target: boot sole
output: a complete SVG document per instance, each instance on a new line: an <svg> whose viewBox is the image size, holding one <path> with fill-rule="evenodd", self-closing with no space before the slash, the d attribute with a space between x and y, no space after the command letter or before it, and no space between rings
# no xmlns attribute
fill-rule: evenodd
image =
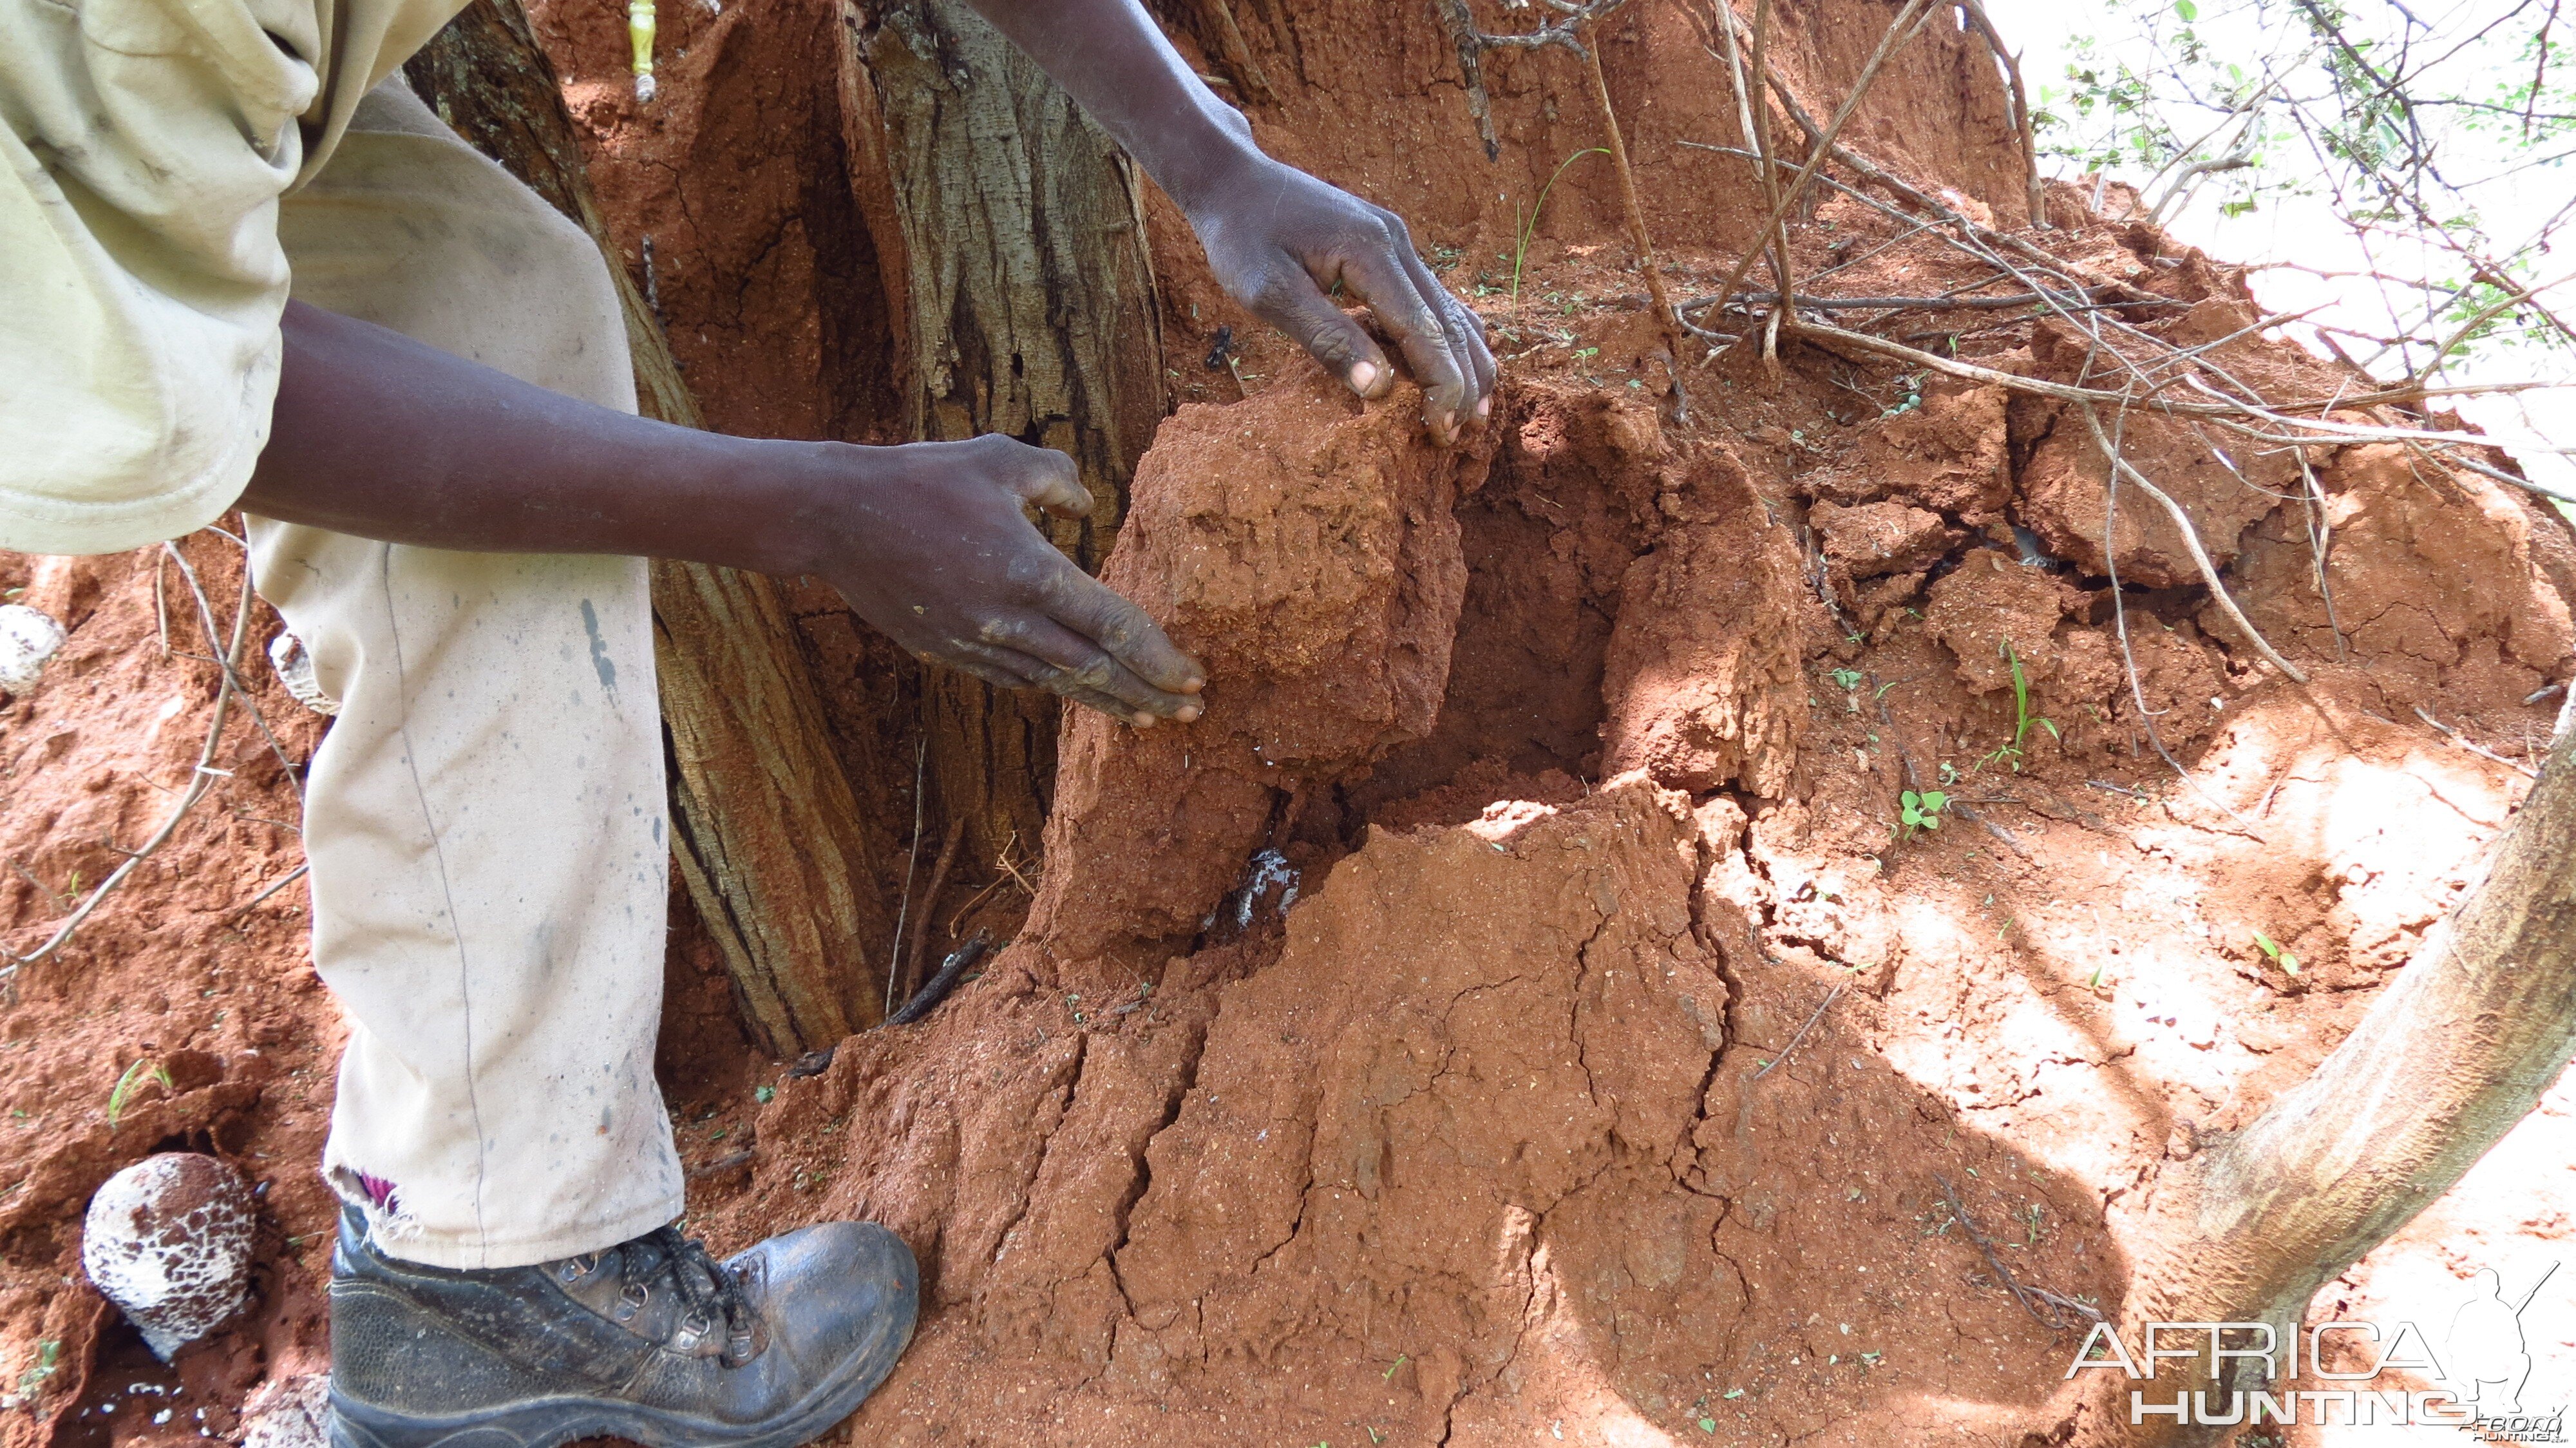
<svg viewBox="0 0 2576 1448"><path fill-rule="evenodd" d="M798 1448L825 1433L856 1412L893 1371L913 1335L917 1318L907 1313L899 1335L877 1341L855 1355L849 1379L825 1384L808 1401L769 1423L733 1426L639 1405L592 1397L568 1396L523 1400L466 1414L433 1417L400 1413L344 1399L335 1386L330 1395L330 1448L551 1448L586 1437L615 1436L655 1448Z"/></svg>

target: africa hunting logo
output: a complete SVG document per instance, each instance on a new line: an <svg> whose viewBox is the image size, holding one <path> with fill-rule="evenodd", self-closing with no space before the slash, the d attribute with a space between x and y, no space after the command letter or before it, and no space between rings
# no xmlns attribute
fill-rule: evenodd
<svg viewBox="0 0 2576 1448"><path fill-rule="evenodd" d="M2147 1323L2135 1351L2110 1323L2096 1323L2067 1369L2066 1377L2089 1370L2118 1370L2136 1382L2153 1382L2160 1363L2206 1357L2211 1380L2242 1384L2251 1369L2268 1387L2176 1391L2168 1397L2140 1387L2128 1393L2131 1424L2157 1417L2204 1426L2403 1424L2457 1426L2481 1442L2565 1443L2566 1404L2537 1409L2521 1400L2533 1368L2520 1317L2556 1270L2554 1263L2519 1295L2508 1297L2495 1270L2481 1269L2438 1344L2414 1322L2338 1321L2281 1331L2269 1323ZM2324 1354L2328 1348L2360 1350L2370 1361L2362 1371L2329 1371ZM2404 1370L2435 1388L2381 1387L2380 1374ZM2336 1386L2293 1390L2304 1354L2309 1378Z"/></svg>

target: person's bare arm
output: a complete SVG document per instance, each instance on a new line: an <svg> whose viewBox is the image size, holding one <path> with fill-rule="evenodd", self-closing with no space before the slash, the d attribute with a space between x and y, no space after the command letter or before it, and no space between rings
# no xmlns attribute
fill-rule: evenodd
<svg viewBox="0 0 2576 1448"><path fill-rule="evenodd" d="M1427 425L1444 444L1489 419L1495 367L1479 321L1444 288L1421 260L1400 217L1262 155L1243 117L1218 99L1188 69L1137 0L968 0L1056 81L1186 210L1228 294L1290 335L1363 396L1381 396L1393 380L1380 348L1326 293L1337 282L1368 306L1398 344L1426 395Z"/></svg>
<svg viewBox="0 0 2576 1448"><path fill-rule="evenodd" d="M827 579L865 619L917 655L1010 687L1042 686L1137 724L1196 717L1203 672L1132 604L1081 572L1026 520L1023 504L1083 517L1092 506L1069 457L1000 437L894 447L740 439L662 424L563 397L360 321L292 302L284 316L285 356L270 436L241 507L259 515L394 542L458 550L643 555Z"/></svg>
<svg viewBox="0 0 2576 1448"><path fill-rule="evenodd" d="M1079 571L1025 519L1024 504L1080 517L1090 506L1069 458L1002 438L888 448L738 439L657 424L555 395L361 322L291 303L271 435L241 506L265 516L419 546L483 551L616 553L680 559L826 578L862 617L914 653L1007 686L1041 686L1133 722L1197 717L1203 672L1131 604ZM1193 77L1135 0L972 0L1057 80L1185 207L1228 291L1287 331L1364 396L1381 396L1393 381L1383 352L1325 293L1337 282L1374 309L1428 393L1426 423L1445 442L1488 419L1494 368L1477 320L1431 277L1398 217L1261 155L1244 121Z"/></svg>

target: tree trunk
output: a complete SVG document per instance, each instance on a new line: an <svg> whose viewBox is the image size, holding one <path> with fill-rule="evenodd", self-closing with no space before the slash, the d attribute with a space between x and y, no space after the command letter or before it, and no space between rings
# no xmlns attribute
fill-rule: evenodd
<svg viewBox="0 0 2576 1448"><path fill-rule="evenodd" d="M2317 1291L2441 1196L2535 1105L2576 1052L2576 734L2564 714L2552 753L2517 818L2489 854L2486 872L2330 1057L2244 1129L2170 1174L2158 1189L2153 1235L2158 1254L2142 1264L2125 1309L2123 1339L2134 1355L2145 1323L2263 1322L2292 1332ZM2243 1389L2281 1390L2253 1365L2231 1358L2227 1375L2212 1374L2204 1332L2199 1358L2173 1361L2149 1384L2098 1371L2089 1406L2100 1414L2085 1438L2098 1443L2174 1445L2216 1442L2232 1429L2177 1425L2162 1416L2130 1426L2130 1390L2169 1406L2176 1392L2207 1391L2212 1412L2225 1415L2229 1393Z"/></svg>
<svg viewBox="0 0 2576 1448"><path fill-rule="evenodd" d="M1126 508L1128 480L1164 409L1159 324L1137 180L1122 153L1045 75L956 0L842 0L848 44L841 61L845 134L857 196L883 270L912 437L949 440L995 431L1074 456L1097 503L1089 520L1049 523L1058 545L1096 572ZM1052 698L996 691L962 674L936 669L924 678L923 726L941 813L965 824L968 858L989 862L1015 837L1022 852L1035 848L1051 787L1058 706Z"/></svg>
<svg viewBox="0 0 2576 1448"><path fill-rule="evenodd" d="M724 957L746 1023L765 1051L782 1058L830 1045L881 1020L892 916L869 881L856 803L830 742L820 701L775 583L761 575L659 559L651 565L660 696L673 764L674 850L689 894ZM687 426L700 420L663 335L610 241L590 191L579 144L555 75L516 0L476 0L406 66L409 81L451 126L590 231L619 289L644 415Z"/></svg>

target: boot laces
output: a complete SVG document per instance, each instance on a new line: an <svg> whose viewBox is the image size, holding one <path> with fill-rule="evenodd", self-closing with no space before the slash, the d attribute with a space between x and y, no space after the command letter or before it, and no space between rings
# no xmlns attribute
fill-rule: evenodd
<svg viewBox="0 0 2576 1448"><path fill-rule="evenodd" d="M703 1336L722 1318L726 1340L721 1359L727 1367L739 1367L755 1355L752 1317L740 1278L715 1259L700 1240L685 1237L675 1228L665 1226L625 1243L620 1255L621 1293L639 1304L659 1280L668 1279L684 1304L683 1325Z"/></svg>

